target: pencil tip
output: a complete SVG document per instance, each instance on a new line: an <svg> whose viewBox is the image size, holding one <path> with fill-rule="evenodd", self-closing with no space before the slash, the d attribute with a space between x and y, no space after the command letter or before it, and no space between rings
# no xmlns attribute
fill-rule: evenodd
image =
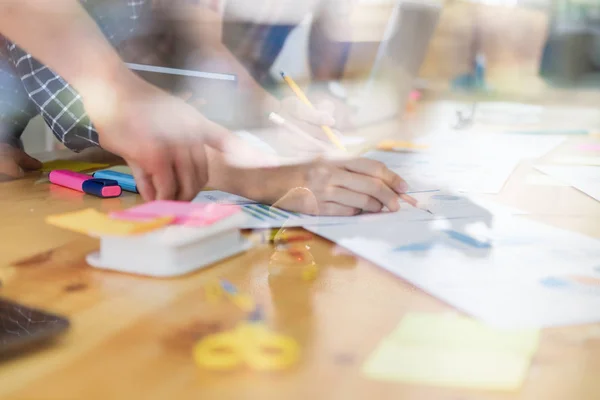
<svg viewBox="0 0 600 400"><path fill-rule="evenodd" d="M280 71L280 74L282 78L285 78L285 73L282 71Z"/></svg>

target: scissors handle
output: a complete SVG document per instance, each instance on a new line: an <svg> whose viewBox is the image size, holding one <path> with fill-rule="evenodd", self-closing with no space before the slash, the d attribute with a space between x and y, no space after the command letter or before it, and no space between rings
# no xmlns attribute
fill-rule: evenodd
<svg viewBox="0 0 600 400"><path fill-rule="evenodd" d="M217 371L228 370L241 366L243 360L239 353L237 342L236 333L232 331L208 336L195 345L193 351L193 356L197 365L204 368Z"/></svg>
<svg viewBox="0 0 600 400"><path fill-rule="evenodd" d="M249 366L256 370L282 370L289 367L295 363L299 356L299 347L296 341L290 337L270 331L263 323L252 323L244 324L239 332L254 336L251 340L243 342L244 348L245 359Z"/></svg>
<svg viewBox="0 0 600 400"><path fill-rule="evenodd" d="M244 363L257 370L279 370L287 368L297 361L299 354L299 347L296 341L289 337L272 332L263 323L257 322L239 324L235 330L207 337L198 343L194 349L194 359L199 366L214 370L229 370L240 366Z"/></svg>

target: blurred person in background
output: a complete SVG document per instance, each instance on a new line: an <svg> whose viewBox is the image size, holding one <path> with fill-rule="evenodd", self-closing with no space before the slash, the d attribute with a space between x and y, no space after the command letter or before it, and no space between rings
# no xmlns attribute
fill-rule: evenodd
<svg viewBox="0 0 600 400"><path fill-rule="evenodd" d="M132 169L140 192L145 200L162 199L190 200L207 184L214 188L242 195L261 202L272 204L296 188L303 188L317 200L318 210L308 209L304 198L292 196L289 202L279 206L295 211L334 215L352 215L364 210L376 212L387 206L391 210L399 209L398 195L406 191L406 182L379 162L365 159L332 161L319 160L297 165L240 169L227 164L225 157L228 153L239 159L250 150L239 152L239 145L228 130L206 119L192 106L144 81L127 68L118 53L121 43L136 35L149 11L148 4L145 0L58 0L50 1L28 0L5 0L0 5L0 31L6 38L0 60L0 131L3 141L1 156L3 164L12 163L16 172L39 167L38 163L26 155L20 145L19 136L30 119L38 113L42 115L56 137L70 149L78 151L88 147L99 146L123 158ZM264 159L264 155L253 154L253 158Z"/></svg>
<svg viewBox="0 0 600 400"><path fill-rule="evenodd" d="M317 137L326 140L319 125L343 125L343 118L348 114L343 102L329 90L328 82L342 79L350 48L351 32L349 21L355 0L308 0L300 2L289 2L277 0L200 0L193 2L188 1L156 0L154 4L158 15L162 16L161 23L170 26L176 37L171 45L180 49L181 67L189 69L231 73L237 75L240 86L240 127L247 128L267 125L266 116L269 112L277 112L294 124ZM312 109L303 104L279 79L273 79L272 68L290 36L291 32L310 17L308 48L292 49L292 55L307 53L311 79L308 94L316 108ZM305 57L297 57L301 62Z"/></svg>

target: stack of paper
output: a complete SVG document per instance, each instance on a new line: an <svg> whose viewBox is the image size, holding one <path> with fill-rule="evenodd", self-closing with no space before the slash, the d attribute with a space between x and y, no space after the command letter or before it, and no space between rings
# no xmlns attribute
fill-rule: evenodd
<svg viewBox="0 0 600 400"><path fill-rule="evenodd" d="M451 386L481 389L514 390L521 386L525 378L532 358L538 346L539 334L538 330L525 330L511 331L494 329L470 319L454 315L446 315L414 313L406 315L393 333L382 341L364 365L364 373L372 379L392 380L424 385Z"/></svg>
<svg viewBox="0 0 600 400"><path fill-rule="evenodd" d="M600 167L588 166L570 166L548 165L535 166L540 171L566 184L570 185L600 202Z"/></svg>

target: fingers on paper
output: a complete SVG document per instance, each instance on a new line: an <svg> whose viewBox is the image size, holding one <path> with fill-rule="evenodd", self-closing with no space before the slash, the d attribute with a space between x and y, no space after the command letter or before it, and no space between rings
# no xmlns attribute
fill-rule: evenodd
<svg viewBox="0 0 600 400"><path fill-rule="evenodd" d="M391 211L397 211L399 208L399 195L382 179L356 171L342 170L335 174L332 183L336 186L345 188L354 192L369 196L376 200ZM373 208L373 203L369 203L368 206Z"/></svg>
<svg viewBox="0 0 600 400"><path fill-rule="evenodd" d="M342 164L347 170L361 174L370 176L381 180L390 188L399 194L405 193L408 189L408 184L397 174L391 170L382 162L366 158L358 158L356 159L348 160Z"/></svg>
<svg viewBox="0 0 600 400"><path fill-rule="evenodd" d="M334 186L327 191L326 200L328 202L335 203L358 210L361 210L369 212L380 212L384 205L378 200L376 198L362 192L359 192L342 187ZM355 212L349 215L357 214Z"/></svg>

